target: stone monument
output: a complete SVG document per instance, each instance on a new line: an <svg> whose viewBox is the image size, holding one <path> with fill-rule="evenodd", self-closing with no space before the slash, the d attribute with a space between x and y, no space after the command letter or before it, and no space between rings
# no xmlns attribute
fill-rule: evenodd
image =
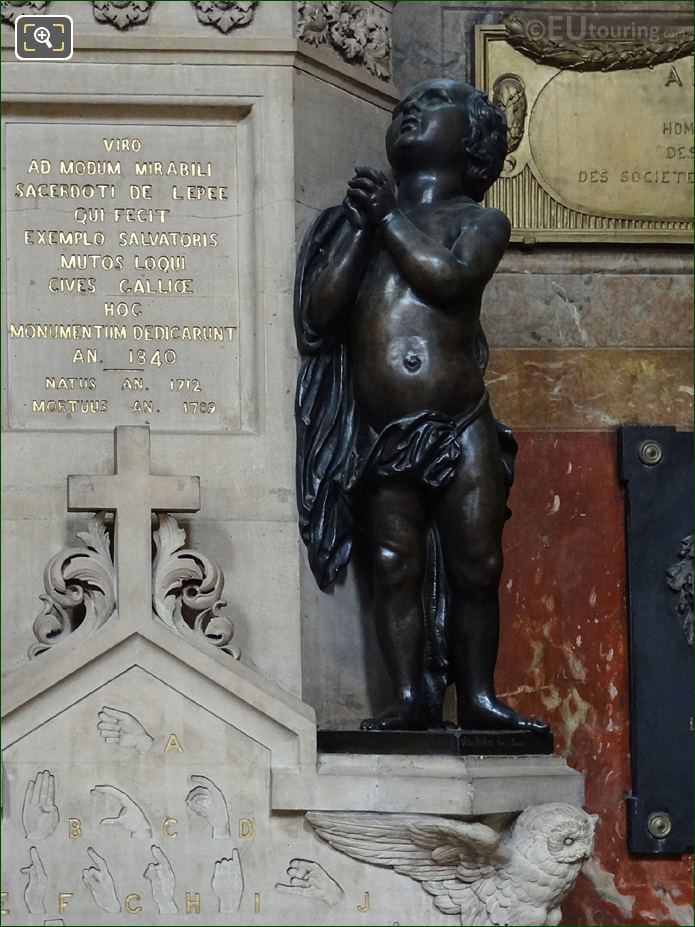
<svg viewBox="0 0 695 927"><path fill-rule="evenodd" d="M389 3L158 3L138 2L61 3L59 13L73 16L76 49L71 61L15 61L13 23L18 12L51 14L52 3L3 3L6 287L3 305L7 352L4 387L5 604L2 751L2 917L5 924L170 924L182 919L214 924L485 923L558 923L559 905L591 849L594 821L581 810L584 780L557 756L350 754L318 751L315 707L304 696L313 660L303 660L303 566L295 527L293 395L296 372L291 299L297 240L322 208L341 197L339 180L361 162L384 167L380 141L397 97L389 78Z"/></svg>

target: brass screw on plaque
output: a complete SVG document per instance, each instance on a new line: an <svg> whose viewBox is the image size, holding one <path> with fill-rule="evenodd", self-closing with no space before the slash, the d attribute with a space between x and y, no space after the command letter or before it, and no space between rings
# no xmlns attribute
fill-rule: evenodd
<svg viewBox="0 0 695 927"><path fill-rule="evenodd" d="M660 444L653 440L646 440L641 445L639 449L639 457L642 462L650 466L658 465L663 458L663 450Z"/></svg>
<svg viewBox="0 0 695 927"><path fill-rule="evenodd" d="M649 817L647 821L647 828L651 836L658 839L663 839L671 832L672 826L672 822L669 814L665 812L654 812Z"/></svg>

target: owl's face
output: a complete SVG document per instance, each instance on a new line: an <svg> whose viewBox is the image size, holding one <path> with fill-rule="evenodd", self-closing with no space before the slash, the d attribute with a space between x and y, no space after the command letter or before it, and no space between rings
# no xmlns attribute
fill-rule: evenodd
<svg viewBox="0 0 695 927"><path fill-rule="evenodd" d="M526 855L535 859L549 859L555 863L569 865L579 863L590 856L593 850L595 825L598 819L596 815L590 815L578 807L562 803L550 803L545 805L533 806L524 810L515 823L514 828L514 840Z"/></svg>
<svg viewBox="0 0 695 927"><path fill-rule="evenodd" d="M547 845L550 856L559 862L568 863L575 863L588 858L593 850L595 818L587 820L572 820L561 821L552 828L547 838Z"/></svg>

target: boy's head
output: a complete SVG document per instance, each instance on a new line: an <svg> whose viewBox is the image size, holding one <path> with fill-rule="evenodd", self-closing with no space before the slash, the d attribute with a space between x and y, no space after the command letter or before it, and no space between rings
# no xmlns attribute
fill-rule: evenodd
<svg viewBox="0 0 695 927"><path fill-rule="evenodd" d="M482 200L486 191L501 173L507 151L507 128L503 113L489 102L481 91L453 79L441 78L418 84L396 107L386 137L387 155L396 175L419 169L450 168L457 163L461 167L463 193L478 201Z"/></svg>

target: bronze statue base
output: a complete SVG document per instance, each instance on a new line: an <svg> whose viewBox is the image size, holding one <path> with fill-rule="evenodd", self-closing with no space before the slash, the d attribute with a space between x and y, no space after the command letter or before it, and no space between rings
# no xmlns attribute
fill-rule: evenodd
<svg viewBox="0 0 695 927"><path fill-rule="evenodd" d="M554 741L552 732L521 731L471 731L445 728L441 730L419 731L401 731L319 730L317 736L318 752L331 753L433 755L451 755L455 756L476 755L544 755L553 753Z"/></svg>

